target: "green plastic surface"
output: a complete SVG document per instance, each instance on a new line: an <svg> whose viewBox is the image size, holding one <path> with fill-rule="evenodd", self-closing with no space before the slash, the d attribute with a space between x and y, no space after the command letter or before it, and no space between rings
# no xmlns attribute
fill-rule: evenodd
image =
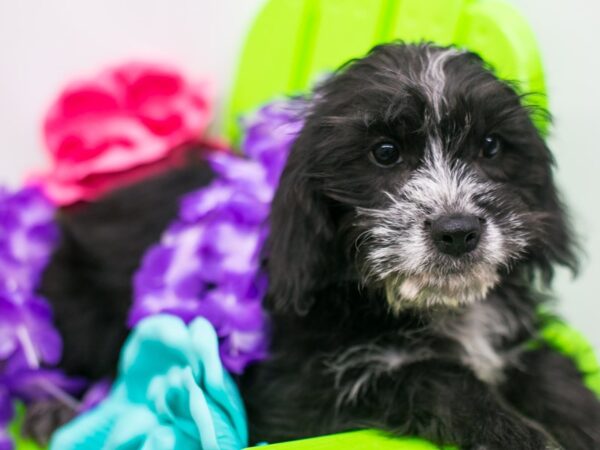
<svg viewBox="0 0 600 450"><path fill-rule="evenodd" d="M485 59L501 78L514 82L520 92L537 94L527 97L525 101L534 106L546 107L545 86L540 54L532 31L522 16L511 4L501 0L269 0L261 11L248 35L240 61L226 119L227 133L234 141L239 135L239 118L265 102L284 95L306 92L319 76L335 69L350 59L360 57L376 44L397 40L408 42L430 41L445 45L452 44L478 53ZM547 125L544 116L536 116L537 125L545 132Z"/></svg>
<svg viewBox="0 0 600 450"><path fill-rule="evenodd" d="M542 338L552 347L563 354L572 358L583 375L587 386L596 393L600 398L600 365L594 349L587 339L579 332L563 322L557 321L553 321L542 330Z"/></svg>
<svg viewBox="0 0 600 450"><path fill-rule="evenodd" d="M11 435L15 440L16 446L16 450L43 450L43 447L38 446L36 443L28 439L25 439L21 437L20 431L25 409L23 405L19 404L16 409L16 419L12 423L9 430Z"/></svg>
<svg viewBox="0 0 600 450"><path fill-rule="evenodd" d="M441 450L438 446L423 440L405 437L395 437L379 431L373 430L365 430L338 434L271 445L265 446L253 447L253 449L278 450L389 450ZM451 450L451 447L445 447L446 450Z"/></svg>

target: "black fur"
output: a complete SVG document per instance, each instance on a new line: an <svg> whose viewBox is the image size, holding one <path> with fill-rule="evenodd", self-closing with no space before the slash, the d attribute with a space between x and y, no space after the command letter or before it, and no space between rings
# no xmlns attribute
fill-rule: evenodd
<svg viewBox="0 0 600 450"><path fill-rule="evenodd" d="M59 244L43 276L39 292L49 300L53 308L56 325L63 338L64 346L61 367L68 373L95 379L114 375L120 349L127 335L126 323L132 295L132 277L146 249L158 241L164 229L177 215L180 196L192 190L206 185L214 178L210 166L193 156L185 166L154 177L144 182L121 189L93 203L73 207L60 213L58 219L61 232Z"/></svg>
<svg viewBox="0 0 600 450"><path fill-rule="evenodd" d="M250 368L239 381L248 411L252 442L274 442L373 426L399 434L412 434L465 449L528 449L565 448L573 450L600 450L600 405L570 361L542 345L532 351L529 344L540 340L539 331L544 323L536 312L545 299L535 288L537 278L549 284L556 264L577 269L571 231L553 182L551 153L532 122L530 113L512 87L496 79L475 54L452 52L439 67L432 63L447 50L429 45L392 44L375 48L366 58L349 63L316 90L305 125L292 150L273 205L270 238L265 256L271 284L266 304L272 320L271 358ZM65 343L64 366L71 372L97 377L112 373L125 332L124 324L131 297L130 279L145 248L155 241L177 209L175 199L184 192L210 181L206 167L195 174L194 167L120 192L83 211L62 217L63 241L44 278L42 293L51 299ZM480 211L488 234L494 225L503 240L496 280L483 299L452 307L439 302L431 307L418 303L390 308L389 271L410 263L412 256L392 251L379 261L376 253L413 230L426 234L432 208L402 190L426 169L428 155L436 145L452 171L464 167L459 183L470 184L477 192L468 192L469 201ZM467 270L489 256L478 251L459 259L431 253L422 268L439 280ZM393 142L402 152L403 162L387 170L372 164L368 152L380 142ZM481 157L481 141L491 134L501 137L502 155L490 160ZM407 221L398 211L411 202L416 220ZM373 232L386 221L386 236ZM442 90L430 83L443 77ZM398 277L414 276L406 269ZM395 199L403 204L393 210Z"/></svg>

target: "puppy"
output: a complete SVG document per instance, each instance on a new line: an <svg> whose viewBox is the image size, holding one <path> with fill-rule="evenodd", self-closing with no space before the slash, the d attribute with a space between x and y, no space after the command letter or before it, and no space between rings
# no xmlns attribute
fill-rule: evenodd
<svg viewBox="0 0 600 450"><path fill-rule="evenodd" d="M252 369L242 381L254 441L274 442L371 426L402 435L418 435L440 444L456 444L462 449L600 449L600 403L584 383L573 362L541 343L539 333L543 323L538 312L545 299L534 286L551 282L554 265L577 268L570 229L553 181L551 153L533 123L531 113L511 86L497 79L477 55L450 48L392 44L377 47L363 59L352 62L318 88L303 129L292 150L273 204L271 236L267 251L270 289L266 302L273 324L271 359Z"/></svg>
<svg viewBox="0 0 600 450"><path fill-rule="evenodd" d="M250 368L238 381L247 406L252 442L274 442L368 427L379 428L400 435L414 434L441 444L456 444L462 449L547 449L591 450L600 448L600 404L571 361L543 344L538 333L545 321L537 312L546 299L535 286L550 283L556 264L577 270L571 232L553 182L552 156L532 122L532 113L511 86L497 79L475 54L423 44L378 46L363 59L351 62L318 87L311 99L305 125L294 145L273 204L270 239L264 253L270 284L265 304L272 321L271 358ZM145 250L175 214L177 196L211 181L207 166L184 170L117 192L90 210L62 216L63 240L44 277L41 291L54 304L57 324L65 339L64 369L94 378L112 373L123 338L126 313L131 301L130 278Z"/></svg>

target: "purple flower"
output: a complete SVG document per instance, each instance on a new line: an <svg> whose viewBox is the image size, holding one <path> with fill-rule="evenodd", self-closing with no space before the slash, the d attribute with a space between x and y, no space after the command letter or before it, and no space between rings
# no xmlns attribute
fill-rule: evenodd
<svg viewBox="0 0 600 450"><path fill-rule="evenodd" d="M54 220L55 208L36 187L27 187L14 193L0 187L0 450L13 447L6 429L13 413L13 401L17 399L28 402L49 398L58 399L76 408L80 403L71 396L81 393L86 384L83 380L68 377L57 369L51 368L61 359L62 341L53 324L51 310L47 302L35 293L42 273L50 257L58 237L58 229Z"/></svg>
<svg viewBox="0 0 600 450"><path fill-rule="evenodd" d="M58 369L37 368L37 369L24 368L9 376L6 385L10 391L11 395L27 403L34 401L46 399L55 399L61 401L74 409L79 409L79 403L74 396L82 393L87 385L87 381L83 379L66 376L63 372Z"/></svg>
<svg viewBox="0 0 600 450"><path fill-rule="evenodd" d="M0 425L0 450L13 450L14 446L12 441L8 433L8 431L1 423Z"/></svg>
<svg viewBox="0 0 600 450"><path fill-rule="evenodd" d="M304 100L291 100L289 101L276 101L266 105L257 111L255 115L244 121L245 129L244 140L242 146L246 154L251 158L260 162L269 172L268 179L271 184L276 187L291 147L294 141L302 128L304 122L303 117L308 106Z"/></svg>
<svg viewBox="0 0 600 450"><path fill-rule="evenodd" d="M107 379L103 379L90 386L83 397L80 406L79 404L78 412L82 413L87 411L95 407L101 402L108 396L112 386L111 380Z"/></svg>
<svg viewBox="0 0 600 450"><path fill-rule="evenodd" d="M16 290L33 291L54 247L59 232L54 222L54 207L38 188L28 187L10 194L6 189L0 188L0 250L0 287L9 293Z"/></svg>
<svg viewBox="0 0 600 450"><path fill-rule="evenodd" d="M54 207L37 188L28 187L10 194L6 189L0 188L0 361L5 360L18 349L26 355L30 367L37 367L43 362L54 364L59 360L62 348L61 340L52 323L51 310L45 301L34 294L43 269L49 259L58 235L57 227L54 221Z"/></svg>
<svg viewBox="0 0 600 450"><path fill-rule="evenodd" d="M188 323L195 317L203 316L213 324L220 339L220 353L224 364L232 372L241 373L247 364L264 358L267 353L268 322L262 307L262 301L267 288L266 278L260 267L261 251L268 233L267 221L273 196L291 146L302 126L303 109L297 101L272 103L259 110L254 117L245 122L246 135L242 146L247 158L225 153L215 153L207 158L218 177L210 186L188 194L182 199L178 217L166 230L159 244L148 250L134 279L134 302L130 314L129 323L132 327L143 318L158 313L175 314Z"/></svg>
<svg viewBox="0 0 600 450"><path fill-rule="evenodd" d="M10 393L8 389L4 384L0 384L0 428L6 424L8 424L12 418L14 413L12 403L10 397Z"/></svg>
<svg viewBox="0 0 600 450"><path fill-rule="evenodd" d="M25 355L30 367L37 367L43 362L50 364L56 364L60 359L62 348L61 338L52 323L52 317L49 305L42 299L31 294L15 291L11 295L0 291L0 360L6 359L19 348Z"/></svg>

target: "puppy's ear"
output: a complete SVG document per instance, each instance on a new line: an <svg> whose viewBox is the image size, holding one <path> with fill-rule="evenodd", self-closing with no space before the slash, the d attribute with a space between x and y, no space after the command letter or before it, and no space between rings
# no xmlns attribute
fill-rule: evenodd
<svg viewBox="0 0 600 450"><path fill-rule="evenodd" d="M536 198L534 215L539 212L539 220L531 224L534 239L530 251L530 260L541 276L541 280L547 285L551 283L555 272L555 266L562 266L568 268L574 276L578 273L579 265L579 248L577 236L572 226L567 209L562 200L555 183L553 171L556 162L542 135L536 134L536 139L530 142L532 149L535 145L540 149L540 153L545 154L545 164L537 164L529 168L530 174L536 181L537 187L534 194ZM530 274L535 277L535 270ZM535 166L539 168L534 171Z"/></svg>
<svg viewBox="0 0 600 450"><path fill-rule="evenodd" d="M538 248L534 249L533 259L540 271L543 283L550 284L554 276L554 266L558 265L568 268L574 276L578 273L579 267L578 253L580 249L578 245L576 234L572 226L565 206L561 199L551 176L543 190L543 206L545 214L538 228L542 231L539 235Z"/></svg>
<svg viewBox="0 0 600 450"><path fill-rule="evenodd" d="M332 217L325 198L319 188L319 180L311 175L312 149L311 140L305 128L295 143L280 181L279 187L273 202L270 220L271 229L267 249L267 257L269 273L269 293L266 301L267 307L276 312L306 314L314 302L314 294L331 280L335 271L334 228Z"/></svg>

